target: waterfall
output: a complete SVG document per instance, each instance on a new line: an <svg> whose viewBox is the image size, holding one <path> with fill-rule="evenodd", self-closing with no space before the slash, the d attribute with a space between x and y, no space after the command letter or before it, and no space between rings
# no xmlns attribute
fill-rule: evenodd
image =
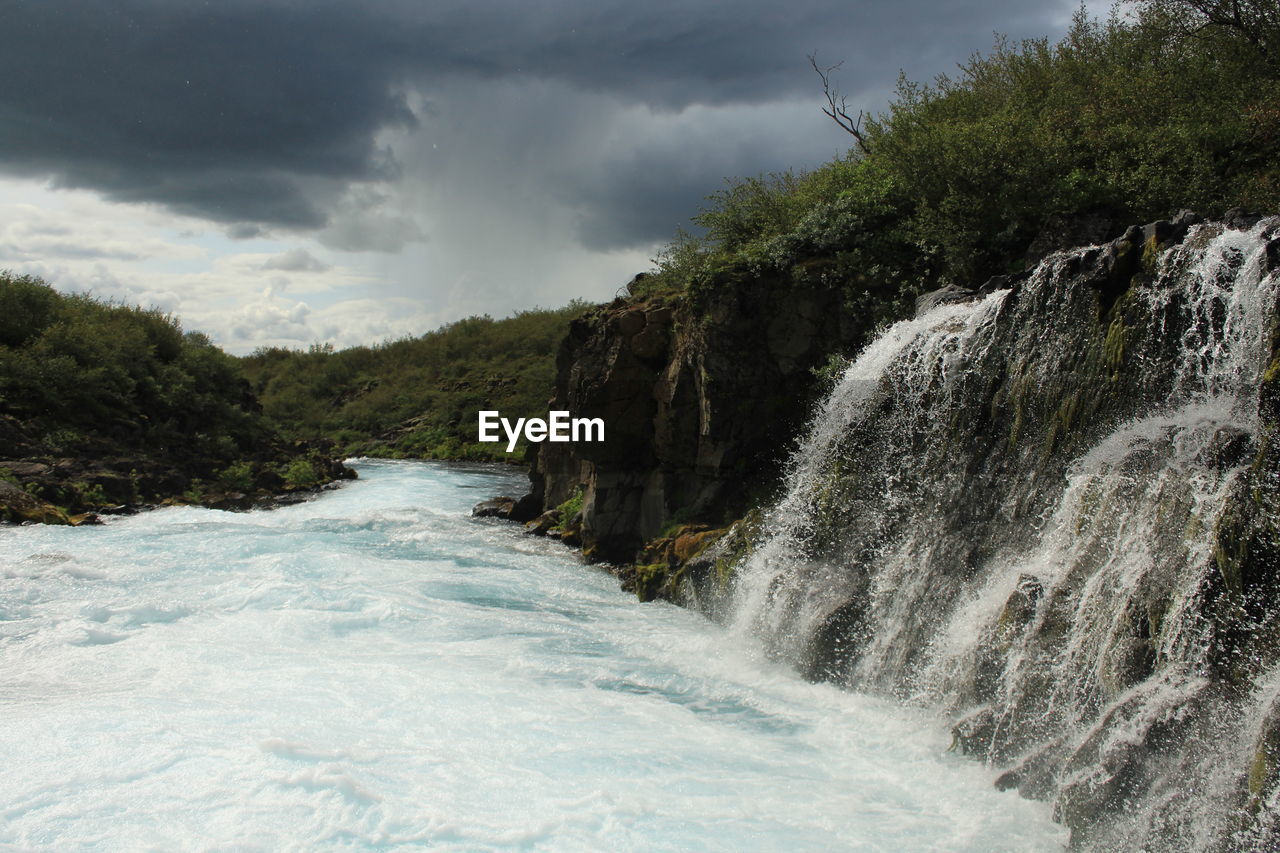
<svg viewBox="0 0 1280 853"><path fill-rule="evenodd" d="M771 653L817 677L943 709L957 718L956 747L1007 770L999 785L1052 801L1078 846L1093 848L1196 849L1256 843L1274 829L1277 799L1259 745L1280 728L1272 711L1280 691L1280 660L1236 678L1223 676L1224 597L1217 558L1225 512L1253 488L1265 434L1258 406L1276 332L1275 219L1244 232L1203 224L1170 249L1135 238L1052 256L1015 288L939 308L890 327L852 362L820 408L791 461L784 497L768 511L754 545L736 567L729 613L735 630L760 636Z"/></svg>

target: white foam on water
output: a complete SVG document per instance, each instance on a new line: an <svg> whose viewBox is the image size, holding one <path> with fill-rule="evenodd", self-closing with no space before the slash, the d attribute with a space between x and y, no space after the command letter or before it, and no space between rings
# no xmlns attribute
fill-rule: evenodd
<svg viewBox="0 0 1280 853"><path fill-rule="evenodd" d="M1020 851L1061 849L1065 838L1044 807L992 789L992 771L945 752L950 741L940 720L928 713L810 683L693 613L667 605L639 605L602 571L581 565L562 545L522 536L516 527L467 517L478 497L520 489L519 476L503 469L362 461L362 479L308 503L268 512L233 513L180 508L115 519L98 528L0 529L0 720L0 847L137 849L746 850Z"/></svg>

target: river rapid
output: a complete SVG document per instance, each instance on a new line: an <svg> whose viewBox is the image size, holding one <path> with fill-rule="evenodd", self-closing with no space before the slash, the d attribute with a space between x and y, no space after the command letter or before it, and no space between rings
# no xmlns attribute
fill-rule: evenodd
<svg viewBox="0 0 1280 853"><path fill-rule="evenodd" d="M558 542L524 536L515 525L469 518L470 505L492 494L520 492L522 474L495 467L359 460L360 480L301 505L244 513L173 507L83 528L0 528L0 841L17 849L240 849L1032 851L1062 849L1066 832L1051 821L1048 806L994 790L990 768L948 752L947 721L929 712L803 680L744 635L668 604L640 604Z"/></svg>

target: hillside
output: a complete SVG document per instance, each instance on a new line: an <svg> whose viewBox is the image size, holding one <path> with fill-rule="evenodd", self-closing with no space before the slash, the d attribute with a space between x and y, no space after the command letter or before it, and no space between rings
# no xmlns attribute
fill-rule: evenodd
<svg viewBox="0 0 1280 853"><path fill-rule="evenodd" d="M184 332L175 319L157 311L101 302L85 295L63 295L38 278L0 274L0 480L6 481L1 519L62 521L84 512L155 503L166 499L245 506L280 493L310 489L350 473L319 446L287 445L267 424L236 363L199 332Z"/></svg>
<svg viewBox="0 0 1280 853"><path fill-rule="evenodd" d="M523 449L508 455L503 445L477 443L477 411L495 408L508 417L545 416L547 399L554 384L556 348L570 320L585 310L586 304L575 302L561 309L522 311L508 318L470 317L415 338L338 351L316 346L305 352L275 348L262 350L240 360L240 366L262 404L266 419L286 437L297 439L331 438L344 454L388 457L523 461Z"/></svg>

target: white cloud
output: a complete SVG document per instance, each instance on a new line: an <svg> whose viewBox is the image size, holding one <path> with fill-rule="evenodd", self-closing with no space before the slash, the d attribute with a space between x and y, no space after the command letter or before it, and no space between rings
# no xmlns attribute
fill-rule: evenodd
<svg viewBox="0 0 1280 853"><path fill-rule="evenodd" d="M290 272L315 273L328 271L329 265L317 259L304 248L294 248L283 253L269 257L262 264L262 270L274 270Z"/></svg>

